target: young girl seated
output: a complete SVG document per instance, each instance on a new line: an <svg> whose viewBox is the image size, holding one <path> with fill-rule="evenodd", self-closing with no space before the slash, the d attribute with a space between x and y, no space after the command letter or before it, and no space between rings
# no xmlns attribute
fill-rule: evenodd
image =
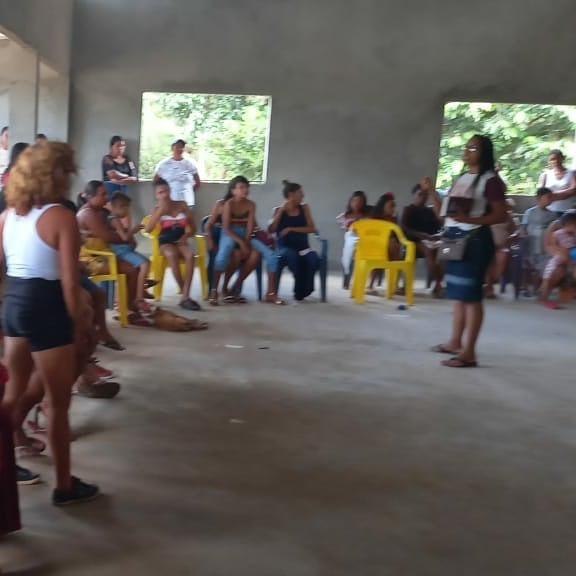
<svg viewBox="0 0 576 576"><path fill-rule="evenodd" d="M160 231L158 239L161 253L167 258L175 280L181 292L180 308L196 311L201 309L200 304L189 297L193 279L195 259L195 254L188 244L188 239L195 236L195 227L193 216L186 202L171 200L169 183L162 179L158 179L155 185L155 190L157 205L152 213L146 226L146 231L150 232L160 225ZM185 273L183 279L180 269L180 263L183 259L185 263Z"/></svg>
<svg viewBox="0 0 576 576"><path fill-rule="evenodd" d="M389 192L382 195L379 199L374 208L371 218L390 222L394 224L398 224L396 213L396 204L394 195ZM399 260L401 249L399 241L395 234L392 234L389 241L388 248L388 256L389 260ZM369 294L373 295L377 295L377 291L374 290L374 285L383 272L380 270L374 270L371 274L369 289Z"/></svg>
<svg viewBox="0 0 576 576"><path fill-rule="evenodd" d="M119 259L129 264L138 270L138 275L136 293L136 307L142 312L150 312L150 305L145 301L146 291L146 284L150 268L150 260L136 250L135 234L141 230L142 226L138 225L129 230L124 227L123 220L129 218L130 212L131 199L126 195L120 192L116 192L112 197L110 204L110 211L109 222L112 229L119 237L123 241L120 243L110 243L109 247Z"/></svg>
<svg viewBox="0 0 576 576"><path fill-rule="evenodd" d="M364 191L355 191L352 195L349 201L345 212L337 216L336 221L345 232L344 243L341 260L344 274L344 289L348 289L354 255L358 238L354 231L350 230L350 226L359 219L370 217L370 209L367 204L367 199Z"/></svg>
<svg viewBox="0 0 576 576"><path fill-rule="evenodd" d="M560 228L553 233L551 243L549 250L553 254L544 271L541 295L542 300L547 307L553 309L559 309L557 302L550 300L550 294L552 290L571 278L576 279L576 261L570 257L572 249L576 247L576 211L568 211L560 219Z"/></svg>
<svg viewBox="0 0 576 576"><path fill-rule="evenodd" d="M260 238L255 236L255 218L256 206L254 202L248 199L250 189L248 180L242 176L237 176L230 182L229 189L233 196L225 203L222 216L222 230L218 252L216 256L213 289L210 296L210 304L215 306L219 305L218 288L221 275L225 272L229 264L233 251L238 247L242 261L250 258L253 249L265 259L268 275L268 289L265 302L281 305L286 304L276 295L276 275L278 267L278 259L276 253ZM236 281L236 286L241 286L246 276L244 268Z"/></svg>

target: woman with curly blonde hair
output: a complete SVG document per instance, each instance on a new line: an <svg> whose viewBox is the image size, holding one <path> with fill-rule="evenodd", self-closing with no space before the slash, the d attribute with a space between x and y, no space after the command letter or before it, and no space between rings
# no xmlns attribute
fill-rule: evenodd
<svg viewBox="0 0 576 576"><path fill-rule="evenodd" d="M70 433L68 417L72 387L77 375L75 340L81 332L81 313L78 263L80 236L75 215L61 204L69 196L70 178L76 169L73 150L68 144L55 142L30 147L23 152L11 172L6 190L7 210L0 216L1 254L6 265L7 275L3 311L3 328L5 336L5 359L10 378L5 390L4 406L11 414L24 392L33 370L37 370L43 382L48 403L48 436L56 472L56 487L53 493L53 504L64 505L93 499L100 493L97 486L84 483L70 474Z"/></svg>

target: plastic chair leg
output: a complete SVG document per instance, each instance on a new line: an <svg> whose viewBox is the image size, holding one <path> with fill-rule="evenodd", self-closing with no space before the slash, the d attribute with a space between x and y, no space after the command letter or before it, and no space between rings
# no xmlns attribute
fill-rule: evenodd
<svg viewBox="0 0 576 576"><path fill-rule="evenodd" d="M157 283L153 290L153 294L156 301L160 301L162 296L164 278L165 266L163 260L165 259L162 259L156 263L155 269L155 279Z"/></svg>
<svg viewBox="0 0 576 576"><path fill-rule="evenodd" d="M198 258L197 263L199 270L201 282L202 297L204 301L208 299L208 272L207 268L206 263L203 258Z"/></svg>
<svg viewBox="0 0 576 576"><path fill-rule="evenodd" d="M363 304L365 300L365 289L368 276L368 269L367 265L363 262L358 262L354 274L354 285L353 289L354 293L354 301L359 304Z"/></svg>
<svg viewBox="0 0 576 576"><path fill-rule="evenodd" d="M398 278L398 270L387 270L387 284L386 295L387 299L391 299L394 296L397 284Z"/></svg>
<svg viewBox="0 0 576 576"><path fill-rule="evenodd" d="M414 303L414 279L415 271L413 266L404 270L404 277L405 287L406 301L409 306L412 306Z"/></svg>
<svg viewBox="0 0 576 576"><path fill-rule="evenodd" d="M119 311L120 323L122 327L126 327L128 324L128 303L127 282L125 274L119 274L117 283L118 287L118 305Z"/></svg>

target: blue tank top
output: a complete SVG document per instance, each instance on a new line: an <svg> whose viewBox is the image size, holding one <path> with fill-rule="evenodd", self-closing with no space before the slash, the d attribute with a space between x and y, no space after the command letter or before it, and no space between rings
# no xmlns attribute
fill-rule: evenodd
<svg viewBox="0 0 576 576"><path fill-rule="evenodd" d="M297 215L292 216L288 215L284 212L281 217L277 230L278 236L278 244L280 248L287 248L298 251L309 249L309 245L308 234L291 232L280 239L280 232L286 228L293 228L306 227L307 225L306 217L302 206L299 206L299 211Z"/></svg>

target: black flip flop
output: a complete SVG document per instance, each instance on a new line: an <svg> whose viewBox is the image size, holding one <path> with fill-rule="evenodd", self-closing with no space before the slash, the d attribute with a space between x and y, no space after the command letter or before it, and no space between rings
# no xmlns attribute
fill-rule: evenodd
<svg viewBox="0 0 576 576"><path fill-rule="evenodd" d="M443 366L453 368L474 368L478 367L478 363L475 361L467 361L457 357L454 357L450 359L443 361L442 364Z"/></svg>
<svg viewBox="0 0 576 576"><path fill-rule="evenodd" d="M117 340L113 339L110 340L100 341L99 344L104 347L115 351L123 351L127 349L121 345Z"/></svg>
<svg viewBox="0 0 576 576"><path fill-rule="evenodd" d="M447 348L442 344L440 344L431 348L430 351L434 353L441 354L450 355L454 355L456 352Z"/></svg>

